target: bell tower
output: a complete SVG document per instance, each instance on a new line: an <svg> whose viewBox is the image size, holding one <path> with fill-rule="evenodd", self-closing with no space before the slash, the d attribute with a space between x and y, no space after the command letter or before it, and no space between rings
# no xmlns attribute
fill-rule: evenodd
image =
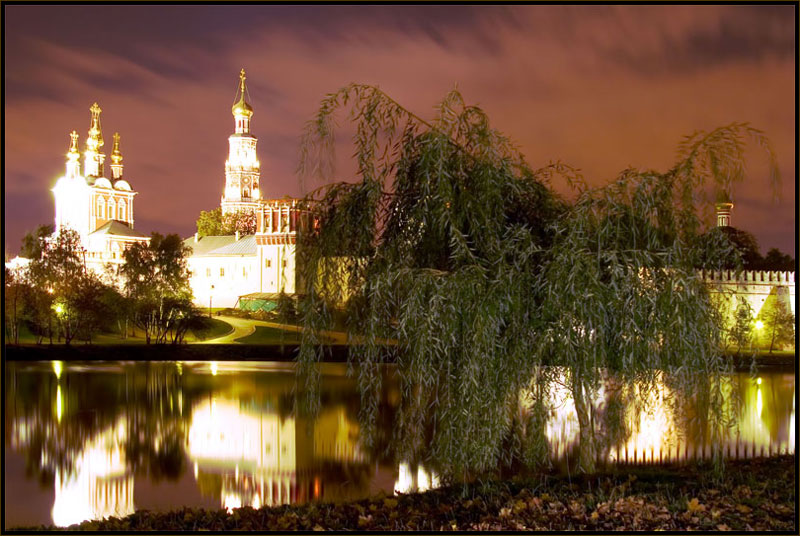
<svg viewBox="0 0 800 536"><path fill-rule="evenodd" d="M229 138L229 155L225 165L226 180L224 192L221 201L222 214L237 212L255 212L261 199L259 182L260 178L260 164L257 158L256 151L257 138L250 132L250 124L253 113L253 108L247 101L246 73L243 68L240 73L240 79L235 101L232 107L232 114L234 118L234 132Z"/></svg>
<svg viewBox="0 0 800 536"><path fill-rule="evenodd" d="M724 227L731 226L731 213L734 205L726 192L721 192L718 196L715 204L717 220L717 227Z"/></svg>

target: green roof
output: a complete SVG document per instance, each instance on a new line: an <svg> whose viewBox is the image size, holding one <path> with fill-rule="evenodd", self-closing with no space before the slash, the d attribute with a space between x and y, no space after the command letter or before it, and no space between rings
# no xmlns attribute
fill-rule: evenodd
<svg viewBox="0 0 800 536"><path fill-rule="evenodd" d="M207 236L201 237L195 242L194 236L183 240L183 244L192 250L191 256L205 256L228 255L248 256L256 254L256 244L254 235L242 235L237 242L235 235L225 235L221 236Z"/></svg>
<svg viewBox="0 0 800 536"><path fill-rule="evenodd" d="M116 220L111 220L106 223L91 233L90 236L103 235L109 235L138 238L148 238L147 236L131 228L127 223Z"/></svg>

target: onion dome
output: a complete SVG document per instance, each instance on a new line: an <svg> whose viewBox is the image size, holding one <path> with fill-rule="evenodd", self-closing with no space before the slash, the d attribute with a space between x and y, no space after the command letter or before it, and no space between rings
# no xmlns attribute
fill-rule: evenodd
<svg viewBox="0 0 800 536"><path fill-rule="evenodd" d="M232 114L235 116L244 116L251 117L253 114L253 108L246 101L246 88L245 81L246 77L244 68L240 73L240 84L237 93L239 97L238 101L232 106Z"/></svg>

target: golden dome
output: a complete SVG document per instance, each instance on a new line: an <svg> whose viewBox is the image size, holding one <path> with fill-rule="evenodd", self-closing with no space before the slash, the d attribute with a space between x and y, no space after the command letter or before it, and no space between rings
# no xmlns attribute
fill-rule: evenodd
<svg viewBox="0 0 800 536"><path fill-rule="evenodd" d="M245 115L249 117L253 115L253 108L246 102L245 97L246 88L245 83L246 78L244 69L242 69L240 73L240 86L237 93L240 93L240 98L232 107L232 112L234 116L239 115Z"/></svg>
<svg viewBox="0 0 800 536"><path fill-rule="evenodd" d="M253 109L245 100L243 95L238 102L233 105L232 110L233 115L245 115L252 116L253 112Z"/></svg>

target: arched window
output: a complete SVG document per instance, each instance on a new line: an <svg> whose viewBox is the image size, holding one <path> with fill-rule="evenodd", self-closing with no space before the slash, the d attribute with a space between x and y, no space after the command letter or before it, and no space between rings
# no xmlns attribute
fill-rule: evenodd
<svg viewBox="0 0 800 536"><path fill-rule="evenodd" d="M116 218L115 217L115 204L113 200L114 199L109 198L108 203L108 214L107 219L111 220Z"/></svg>
<svg viewBox="0 0 800 536"><path fill-rule="evenodd" d="M105 205L104 199L100 196L97 201L97 217L100 219L105 219L105 213L104 209Z"/></svg>
<svg viewBox="0 0 800 536"><path fill-rule="evenodd" d="M245 188L244 190L243 188L243 195L242 193L243 198L248 198L250 197L250 193L249 189Z"/></svg>
<svg viewBox="0 0 800 536"><path fill-rule="evenodd" d="M126 204L124 200L120 200L118 204L118 208L119 220L124 221L126 221Z"/></svg>

